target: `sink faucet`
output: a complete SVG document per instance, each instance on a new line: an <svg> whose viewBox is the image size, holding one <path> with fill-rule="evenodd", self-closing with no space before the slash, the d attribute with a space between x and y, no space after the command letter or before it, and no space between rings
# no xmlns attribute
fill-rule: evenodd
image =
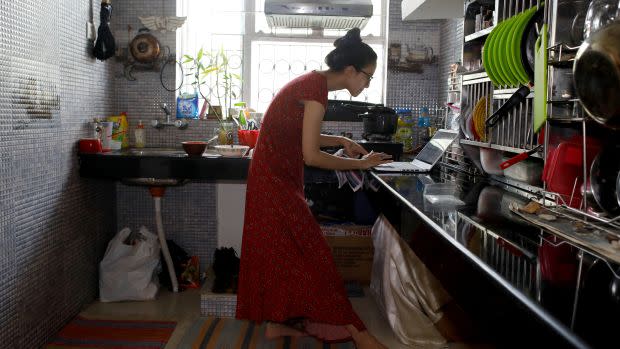
<svg viewBox="0 0 620 349"><path fill-rule="evenodd" d="M166 103L161 103L160 107L164 112L166 116L165 120L160 120L156 119L151 122L152 126L157 129L160 129L166 126L174 126L180 129L185 129L188 127L188 123L185 119L180 119L173 121L171 119L171 113L169 108Z"/></svg>

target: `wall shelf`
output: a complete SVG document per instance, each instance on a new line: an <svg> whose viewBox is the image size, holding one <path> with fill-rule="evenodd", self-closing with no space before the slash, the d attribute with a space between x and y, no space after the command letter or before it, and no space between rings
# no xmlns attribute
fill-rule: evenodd
<svg viewBox="0 0 620 349"><path fill-rule="evenodd" d="M460 143L484 148L496 149L497 150L509 152L518 154L532 149L524 149L506 146L499 145L486 142L473 141L464 139L460 139ZM530 157L539 158L543 158L539 153L535 153L528 156Z"/></svg>
<svg viewBox="0 0 620 349"><path fill-rule="evenodd" d="M485 37L495 28L495 26L491 26L491 27L486 28L477 32L467 35L464 40L466 43L472 41Z"/></svg>

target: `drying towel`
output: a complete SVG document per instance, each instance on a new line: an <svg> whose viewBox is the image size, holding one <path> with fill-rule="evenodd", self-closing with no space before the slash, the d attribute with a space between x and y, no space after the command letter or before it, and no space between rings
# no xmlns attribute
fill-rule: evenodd
<svg viewBox="0 0 620 349"><path fill-rule="evenodd" d="M372 190L376 192L379 187L379 183L373 178L367 175L365 171L358 170L336 171L335 172L338 179L338 187L341 188L347 183L348 183L351 189L355 192L363 188ZM348 157L344 151L344 149L340 149L333 155L341 157L348 158Z"/></svg>

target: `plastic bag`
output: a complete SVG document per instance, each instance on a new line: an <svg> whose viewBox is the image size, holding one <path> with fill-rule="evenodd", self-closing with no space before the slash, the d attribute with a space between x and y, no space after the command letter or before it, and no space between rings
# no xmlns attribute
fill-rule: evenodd
<svg viewBox="0 0 620 349"><path fill-rule="evenodd" d="M370 288L380 310L384 315L397 338L403 343L412 346L428 348L445 348L446 340L434 325L443 315L440 308L449 301L450 297L431 273L401 238L384 215L380 215L372 229L372 234L374 249L374 255Z"/></svg>
<svg viewBox="0 0 620 349"><path fill-rule="evenodd" d="M132 300L151 300L155 298L159 288L159 284L155 272L160 260L160 246L157 236L144 227L141 227L138 233L133 234L129 228L122 229L109 243L103 259L99 266L100 275L99 284L101 301L106 302Z"/></svg>

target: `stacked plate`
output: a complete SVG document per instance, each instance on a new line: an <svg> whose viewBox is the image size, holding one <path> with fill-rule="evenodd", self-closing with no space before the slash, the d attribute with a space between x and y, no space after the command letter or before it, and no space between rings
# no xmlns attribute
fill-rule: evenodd
<svg viewBox="0 0 620 349"><path fill-rule="evenodd" d="M489 77L495 86L499 86L516 87L520 85L528 85L533 79L533 63L528 55L528 50L533 50L533 42L529 37L531 32L536 32L536 23L539 23L542 18L542 12L535 7L529 9L505 20L499 23L488 36L485 43L482 54L483 65Z"/></svg>

